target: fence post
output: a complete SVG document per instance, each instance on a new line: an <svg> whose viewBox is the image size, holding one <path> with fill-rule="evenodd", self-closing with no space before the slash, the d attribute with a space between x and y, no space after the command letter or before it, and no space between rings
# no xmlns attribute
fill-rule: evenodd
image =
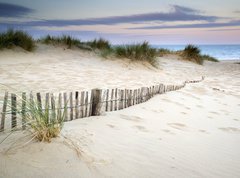
<svg viewBox="0 0 240 178"><path fill-rule="evenodd" d="M115 101L114 110L115 112L118 108L117 106L118 100L118 89L116 87L115 92Z"/></svg>
<svg viewBox="0 0 240 178"><path fill-rule="evenodd" d="M85 96L85 110L84 117L88 117L90 114L88 112L88 104L89 106L88 101L88 91L86 91ZM90 108L89 109L90 111Z"/></svg>
<svg viewBox="0 0 240 178"><path fill-rule="evenodd" d="M71 91L70 94L70 120L73 120L73 95Z"/></svg>
<svg viewBox="0 0 240 178"><path fill-rule="evenodd" d="M79 115L79 105L78 107L79 103L79 93L77 90L75 93L75 119L78 119Z"/></svg>
<svg viewBox="0 0 240 178"><path fill-rule="evenodd" d="M67 121L68 119L68 111L67 102L68 104L67 98L67 94L65 91L63 95L64 97L64 108L66 108L65 114L65 118L64 121Z"/></svg>
<svg viewBox="0 0 240 178"><path fill-rule="evenodd" d="M108 105L109 93L109 89L107 89L106 92L106 100L105 111L108 111Z"/></svg>
<svg viewBox="0 0 240 178"><path fill-rule="evenodd" d="M91 116L99 116L101 112L101 104L102 106L101 101L101 90L99 89L93 89L91 93L92 103L91 102L92 107Z"/></svg>
<svg viewBox="0 0 240 178"><path fill-rule="evenodd" d="M0 132L3 131L4 131L5 121L6 112L8 97L8 92L5 92L4 100L3 105L1 116L1 123Z"/></svg>
<svg viewBox="0 0 240 178"><path fill-rule="evenodd" d="M17 104L16 106L17 103L16 94L11 94L11 110L12 120L12 124L11 125L13 130L17 125Z"/></svg>
<svg viewBox="0 0 240 178"><path fill-rule="evenodd" d="M81 93L80 109L80 118L83 118L84 114L84 111L83 113L84 109L84 96L85 92L83 90Z"/></svg>
<svg viewBox="0 0 240 178"><path fill-rule="evenodd" d="M22 117L22 129L25 130L26 126L26 93L24 93L26 92L22 93L22 113L21 111Z"/></svg>

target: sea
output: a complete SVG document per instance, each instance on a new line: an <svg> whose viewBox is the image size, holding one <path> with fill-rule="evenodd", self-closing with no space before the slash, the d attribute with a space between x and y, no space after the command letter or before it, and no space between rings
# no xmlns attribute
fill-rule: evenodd
<svg viewBox="0 0 240 178"><path fill-rule="evenodd" d="M201 52L201 54L206 54L214 57L218 59L219 60L240 60L240 44L238 45L195 45L198 46L200 48ZM153 45L153 47L158 48L164 48L175 51L179 50L183 50L186 45Z"/></svg>

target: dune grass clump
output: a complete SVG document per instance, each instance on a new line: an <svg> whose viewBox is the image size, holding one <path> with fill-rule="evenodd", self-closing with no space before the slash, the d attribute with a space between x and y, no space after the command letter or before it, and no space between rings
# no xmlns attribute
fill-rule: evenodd
<svg viewBox="0 0 240 178"><path fill-rule="evenodd" d="M143 42L143 43L128 45L124 45L116 46L114 51L116 56L122 58L128 58L137 61L146 61L153 65L154 67L156 64L157 51L156 49L151 47L148 43L149 42Z"/></svg>
<svg viewBox="0 0 240 178"><path fill-rule="evenodd" d="M26 102L26 129L30 131L35 138L39 141L50 142L52 138L54 138L58 136L63 126L64 121L66 114L66 107L62 108L60 108L60 103L57 107L57 109L48 109L49 107L48 105L44 110L42 107L39 103L39 102L32 99L28 102Z"/></svg>
<svg viewBox="0 0 240 178"><path fill-rule="evenodd" d="M93 41L89 41L85 43L91 47L91 48L96 49L103 50L107 50L111 49L111 44L109 43L110 42L102 38L98 38L100 39L94 39Z"/></svg>
<svg viewBox="0 0 240 178"><path fill-rule="evenodd" d="M211 56L207 55L202 55L203 60L205 60L215 62L219 62L219 60Z"/></svg>
<svg viewBox="0 0 240 178"><path fill-rule="evenodd" d="M170 54L174 54L174 52L168 49L164 48L161 48L157 50L157 52L160 57Z"/></svg>
<svg viewBox="0 0 240 178"><path fill-rule="evenodd" d="M57 37L48 35L40 39L40 43L41 42L45 44L50 44L57 45L62 44L60 45L65 45L69 48L72 48L74 46L78 47L79 45L80 47L81 41L72 37L68 35L64 35Z"/></svg>
<svg viewBox="0 0 240 178"><path fill-rule="evenodd" d="M23 48L25 50L29 51L33 51L33 50L35 46L33 38L25 32L24 31L18 30L17 30L10 29L5 32L1 33L0 34L0 49L7 48L12 48L16 46Z"/></svg>
<svg viewBox="0 0 240 178"><path fill-rule="evenodd" d="M196 46L189 44L191 45L187 45L182 52L182 54L181 54L184 59L191 61L193 61L199 64L203 64L203 59L200 53L201 53L201 50Z"/></svg>

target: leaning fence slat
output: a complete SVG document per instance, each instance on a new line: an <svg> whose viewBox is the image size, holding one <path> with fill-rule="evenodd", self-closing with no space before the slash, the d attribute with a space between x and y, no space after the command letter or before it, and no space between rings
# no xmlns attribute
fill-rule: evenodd
<svg viewBox="0 0 240 178"><path fill-rule="evenodd" d="M11 108L12 122L11 120L12 124L12 129L14 129L17 125L17 101L16 94L11 94Z"/></svg>
<svg viewBox="0 0 240 178"><path fill-rule="evenodd" d="M56 110L55 103L55 99L53 94L51 94L51 111L52 119L55 119L56 117ZM50 120L50 122L51 122L51 121Z"/></svg>
<svg viewBox="0 0 240 178"><path fill-rule="evenodd" d="M42 110L42 106L41 95L40 93L37 93L37 99L38 109L41 110Z"/></svg>
<svg viewBox="0 0 240 178"><path fill-rule="evenodd" d="M50 113L49 108L50 110L49 105L50 107L49 102L50 94L48 93L46 93L45 104L45 112L48 113L47 115L48 119L48 123L49 121L49 111Z"/></svg>
<svg viewBox="0 0 240 178"><path fill-rule="evenodd" d="M62 105L62 95L63 94L59 93L58 100L58 116L59 116L63 115L61 114L65 112L63 111L62 113L62 108L63 110Z"/></svg>
<svg viewBox="0 0 240 178"><path fill-rule="evenodd" d="M74 93L70 92L70 120L73 120L73 94Z"/></svg>
<svg viewBox="0 0 240 178"><path fill-rule="evenodd" d="M0 132L3 131L4 131L5 123L6 110L7 106L8 98L8 92L5 92L4 98L2 111L1 116L1 123Z"/></svg>
<svg viewBox="0 0 240 178"><path fill-rule="evenodd" d="M83 117L87 117L90 116L88 112L88 104L89 106L88 101L89 103L88 98L88 91L86 91L85 96L85 105L84 103L85 107L85 115L84 113L85 116Z"/></svg>
<svg viewBox="0 0 240 178"><path fill-rule="evenodd" d="M114 89L112 89L111 96L111 100L110 111L113 111L113 107L114 93Z"/></svg>
<svg viewBox="0 0 240 178"><path fill-rule="evenodd" d="M21 110L22 118L22 129L25 130L26 128L26 93L24 93L26 92L22 93L22 112Z"/></svg>
<svg viewBox="0 0 240 178"><path fill-rule="evenodd" d="M107 89L106 92L106 98L105 111L108 111L108 105L109 93L109 89Z"/></svg>
<svg viewBox="0 0 240 178"><path fill-rule="evenodd" d="M78 107L79 103L79 93L77 90L75 93L75 119L78 119L79 117L79 105Z"/></svg>
<svg viewBox="0 0 240 178"><path fill-rule="evenodd" d="M83 90L81 93L80 109L80 118L83 118L84 114L84 96L85 92Z"/></svg>
<svg viewBox="0 0 240 178"><path fill-rule="evenodd" d="M67 121L68 119L68 109L67 105L68 107L67 102L68 104L67 98L67 94L65 91L63 95L64 99L64 108L66 108L65 113L65 119L63 120Z"/></svg>
<svg viewBox="0 0 240 178"><path fill-rule="evenodd" d="M118 110L117 109L117 105L118 95L118 89L116 87L115 92L115 100L114 104L115 102L114 107L114 111Z"/></svg>

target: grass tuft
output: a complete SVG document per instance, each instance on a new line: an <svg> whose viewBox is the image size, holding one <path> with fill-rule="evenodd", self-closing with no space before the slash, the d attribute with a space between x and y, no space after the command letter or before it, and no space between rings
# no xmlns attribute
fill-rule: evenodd
<svg viewBox="0 0 240 178"><path fill-rule="evenodd" d="M76 47L80 47L81 43L81 41L72 37L68 35L64 35L57 37L48 35L44 37L39 40L41 42L45 44L50 44L57 45L62 44L60 45L65 45L69 48L71 48L75 46Z"/></svg>
<svg viewBox="0 0 240 178"><path fill-rule="evenodd" d="M184 59L191 61L193 61L199 64L203 64L203 59L200 53L201 51L197 46L189 44L189 45L186 46L182 52L182 54L181 54Z"/></svg>
<svg viewBox="0 0 240 178"><path fill-rule="evenodd" d="M94 39L93 41L89 41L85 43L94 49L104 50L109 49L111 48L111 44L109 43L110 42L102 38L98 38L100 39Z"/></svg>
<svg viewBox="0 0 240 178"><path fill-rule="evenodd" d="M137 44L128 45L124 45L116 46L114 50L115 55L118 57L123 58L128 58L137 61L146 61L153 65L154 66L156 66L156 63L157 51L156 49L151 47L148 43L148 42L145 41L145 42Z"/></svg>
<svg viewBox="0 0 240 178"><path fill-rule="evenodd" d="M202 55L203 60L205 60L215 62L219 62L219 60L211 56L207 55Z"/></svg>
<svg viewBox="0 0 240 178"><path fill-rule="evenodd" d="M5 32L1 33L0 34L0 49L7 48L12 48L16 46L20 47L28 51L33 51L34 47L35 47L33 38L25 32L20 30L16 30L10 29Z"/></svg>

